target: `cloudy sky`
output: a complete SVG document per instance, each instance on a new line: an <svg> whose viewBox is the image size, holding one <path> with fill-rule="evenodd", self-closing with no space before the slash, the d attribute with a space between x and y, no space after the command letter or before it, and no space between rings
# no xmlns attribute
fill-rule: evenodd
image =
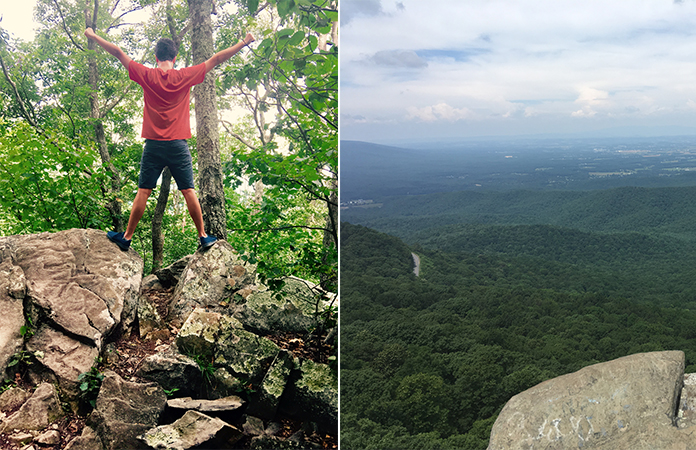
<svg viewBox="0 0 696 450"><path fill-rule="evenodd" d="M614 127L693 127L696 133L696 0L341 0L340 75L341 138L386 143L413 138L429 139L446 137L591 132Z"/></svg>

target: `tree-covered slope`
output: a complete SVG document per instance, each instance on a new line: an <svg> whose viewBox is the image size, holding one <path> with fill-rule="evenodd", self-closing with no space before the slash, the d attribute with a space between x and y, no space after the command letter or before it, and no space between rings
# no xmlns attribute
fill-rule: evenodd
<svg viewBox="0 0 696 450"><path fill-rule="evenodd" d="M635 231L680 234L686 237L696 236L696 187L654 188L625 187L605 190L585 191L528 191L482 192L466 191L441 193L418 196L403 196L384 199L382 207L369 209L350 208L342 211L342 220L361 224L405 238L414 231L450 224L469 223L502 224L547 224L587 231L622 232Z"/></svg>
<svg viewBox="0 0 696 450"><path fill-rule="evenodd" d="M678 276L684 286L675 290L669 270L655 271L647 282L620 267L622 259L637 262L659 261L677 267L676 261L690 251L665 238L647 237L633 233L605 236L554 227L454 227L415 248L422 262L422 276L413 276L410 249L402 242L367 228L341 223L341 447L347 449L486 449L490 428L500 408L513 395L544 380L599 362L642 351L679 349L686 352L688 372L696 370L696 313L684 307L671 307L666 299L693 302L695 277L686 275L691 261L684 262ZM606 261L593 265L592 256L605 255ZM626 254L612 257L612 253L623 250Z"/></svg>

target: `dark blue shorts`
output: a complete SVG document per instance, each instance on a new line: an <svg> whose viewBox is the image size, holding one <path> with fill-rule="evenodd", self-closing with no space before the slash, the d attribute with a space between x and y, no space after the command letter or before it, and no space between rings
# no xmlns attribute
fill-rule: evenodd
<svg viewBox="0 0 696 450"><path fill-rule="evenodd" d="M153 189L157 186L157 181L164 167L168 166L179 190L190 189L194 189L194 183L192 165L192 160L186 140L161 141L146 139L143 153L141 161L141 166L139 178L139 188L144 189Z"/></svg>

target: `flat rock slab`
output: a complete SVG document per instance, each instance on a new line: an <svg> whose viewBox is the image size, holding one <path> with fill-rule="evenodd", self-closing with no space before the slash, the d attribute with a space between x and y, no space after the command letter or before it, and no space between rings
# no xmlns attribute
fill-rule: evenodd
<svg viewBox="0 0 696 450"><path fill-rule="evenodd" d="M201 412L212 412L231 411L239 409L245 402L238 396L229 396L227 397L215 400L193 399L190 397L179 398L168 400L167 405L168 407L178 409L193 410Z"/></svg>
<svg viewBox="0 0 696 450"><path fill-rule="evenodd" d="M621 450L666 449L673 450L694 448L694 426L681 431L677 426L677 408L683 381L685 357L682 351L666 351L631 355L611 361L586 367L576 372L548 380L511 398L501 412L492 429L488 450L517 449L604 449Z"/></svg>
<svg viewBox="0 0 696 450"><path fill-rule="evenodd" d="M139 438L151 448L159 449L186 450L204 444L203 448L219 448L216 443L234 443L242 437L241 431L217 418L212 418L196 411L190 410L182 418L170 425L159 426L148 431Z"/></svg>

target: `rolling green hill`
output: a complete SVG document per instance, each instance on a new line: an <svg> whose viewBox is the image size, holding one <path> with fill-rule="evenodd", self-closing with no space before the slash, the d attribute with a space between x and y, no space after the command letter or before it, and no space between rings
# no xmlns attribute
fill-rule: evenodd
<svg viewBox="0 0 696 450"><path fill-rule="evenodd" d="M625 187L596 191L529 191L481 192L465 191L412 196L395 197L384 199L382 207L369 209L351 208L342 210L342 220L363 225L405 238L415 231L451 224L472 223L507 225L528 224L545 224L587 231L620 232L666 233L678 235L688 239L696 237L696 187L652 188Z"/></svg>
<svg viewBox="0 0 696 450"><path fill-rule="evenodd" d="M550 378L599 362L642 351L679 349L686 352L688 372L696 371L696 285L692 242L666 234L636 232L600 233L548 225L507 225L463 224L407 232L415 246L365 227L341 223L341 448L352 450L403 449L486 449L490 429L500 409L512 395ZM412 274L411 250L421 255L422 276Z"/></svg>

